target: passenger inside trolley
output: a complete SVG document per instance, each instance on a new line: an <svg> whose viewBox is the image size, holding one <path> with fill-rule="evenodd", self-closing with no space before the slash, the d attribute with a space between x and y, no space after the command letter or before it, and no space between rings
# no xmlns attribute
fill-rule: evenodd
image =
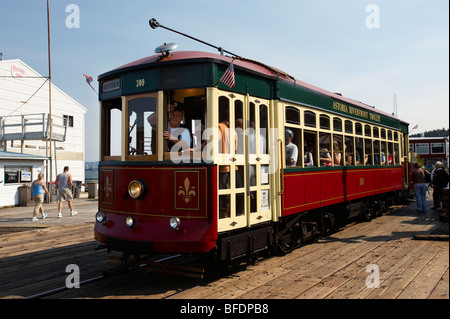
<svg viewBox="0 0 450 319"><path fill-rule="evenodd" d="M304 166L307 167L312 167L314 164L313 155L307 142L305 138L304 145Z"/></svg>
<svg viewBox="0 0 450 319"><path fill-rule="evenodd" d="M290 129L286 129L285 132L286 153L286 166L297 166L298 154L298 146L293 143L292 142L294 137L294 133Z"/></svg>
<svg viewBox="0 0 450 319"><path fill-rule="evenodd" d="M329 152L327 148L322 148L320 151L320 162L321 166L325 166L325 167L329 166L333 166L331 157Z"/></svg>

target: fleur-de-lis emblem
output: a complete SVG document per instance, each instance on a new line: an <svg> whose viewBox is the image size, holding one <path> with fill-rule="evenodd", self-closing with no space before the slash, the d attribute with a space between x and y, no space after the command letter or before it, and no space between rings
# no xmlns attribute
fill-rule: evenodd
<svg viewBox="0 0 450 319"><path fill-rule="evenodd" d="M111 185L109 181L109 176L106 176L105 189L104 187L105 191L105 197L108 198L109 198L110 195L112 191L112 189Z"/></svg>
<svg viewBox="0 0 450 319"><path fill-rule="evenodd" d="M190 184L190 180L186 177L184 181L184 188L183 186L179 186L178 196L181 196L186 203L189 203L192 198L197 195L196 194L195 188L193 185L191 188Z"/></svg>

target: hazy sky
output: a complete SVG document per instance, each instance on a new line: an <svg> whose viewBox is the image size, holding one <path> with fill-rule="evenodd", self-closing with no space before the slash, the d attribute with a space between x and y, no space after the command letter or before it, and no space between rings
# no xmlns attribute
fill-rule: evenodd
<svg viewBox="0 0 450 319"><path fill-rule="evenodd" d="M86 123L86 161L98 160L98 98L85 82L83 73L90 74L96 80L92 83L97 90L97 76L121 65L154 54L154 49L165 42L176 42L179 50L216 52L213 49L160 28L155 30L149 27L148 20L154 17L163 25L191 35L245 57L257 60L285 71L298 79L373 106L392 114L394 93L397 97L398 116L412 127L419 124L415 133L449 126L449 3L443 0L388 0L384 1L340 0L233 0L229 1L203 0L136 0L122 1L100 0L50 0L52 81L57 86L87 108ZM5 59L19 58L42 75L48 76L46 0L0 0L0 51Z"/></svg>

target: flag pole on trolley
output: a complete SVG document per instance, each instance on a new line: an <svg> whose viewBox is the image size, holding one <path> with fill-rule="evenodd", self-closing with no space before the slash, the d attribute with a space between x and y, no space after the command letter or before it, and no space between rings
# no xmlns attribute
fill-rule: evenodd
<svg viewBox="0 0 450 319"><path fill-rule="evenodd" d="M234 88L235 84L235 80L234 67L233 63L235 59L234 57L225 72L216 84L215 87L217 87L221 82L230 88Z"/></svg>
<svg viewBox="0 0 450 319"><path fill-rule="evenodd" d="M95 90L91 84L91 83L93 80L93 79L90 75L84 74L83 75L85 78L87 83L98 96L98 94Z"/></svg>

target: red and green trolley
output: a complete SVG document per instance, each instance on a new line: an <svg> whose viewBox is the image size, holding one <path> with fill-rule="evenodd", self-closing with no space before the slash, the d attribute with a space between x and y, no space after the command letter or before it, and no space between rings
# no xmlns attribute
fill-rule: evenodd
<svg viewBox="0 0 450 319"><path fill-rule="evenodd" d="M405 198L409 190L408 124L391 115L359 102L305 83L277 69L252 60L203 52L172 51L158 54L129 63L99 76L100 128L99 204L95 227L95 238L109 249L123 252L127 255L149 255L163 253L203 253L220 260L230 260L274 249L287 252L301 243L333 230L339 220L358 215L367 221L386 209L397 199ZM164 136L170 121L170 112L175 104L182 105L183 128L190 133L188 148L170 147ZM219 81L232 61L234 69L235 85L230 88Z"/></svg>

